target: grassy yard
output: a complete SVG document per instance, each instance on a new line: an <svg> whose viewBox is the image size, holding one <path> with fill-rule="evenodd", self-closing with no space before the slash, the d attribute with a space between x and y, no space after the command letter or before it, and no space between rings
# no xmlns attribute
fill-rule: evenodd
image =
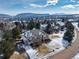
<svg viewBox="0 0 79 59"><path fill-rule="evenodd" d="M18 52L14 52L13 55L8 59L25 59L24 53L20 54Z"/></svg>
<svg viewBox="0 0 79 59"><path fill-rule="evenodd" d="M52 39L60 38L59 34L50 34L49 37L52 41Z"/></svg>

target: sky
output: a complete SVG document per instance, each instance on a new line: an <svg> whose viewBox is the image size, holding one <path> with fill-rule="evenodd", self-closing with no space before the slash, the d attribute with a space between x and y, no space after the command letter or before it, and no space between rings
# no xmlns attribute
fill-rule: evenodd
<svg viewBox="0 0 79 59"><path fill-rule="evenodd" d="M0 14L4 14L15 15L21 13L35 13L42 14L47 13L52 14L59 13L72 14L79 14L79 0L0 0Z"/></svg>

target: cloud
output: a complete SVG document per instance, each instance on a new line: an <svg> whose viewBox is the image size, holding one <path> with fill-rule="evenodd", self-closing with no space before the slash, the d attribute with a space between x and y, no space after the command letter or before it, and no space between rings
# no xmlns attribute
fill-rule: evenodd
<svg viewBox="0 0 79 59"><path fill-rule="evenodd" d="M29 5L35 8L43 8L49 6L47 4L45 5L39 5L35 4L31 4Z"/></svg>
<svg viewBox="0 0 79 59"><path fill-rule="evenodd" d="M77 2L78 4L79 2L79 1Z"/></svg>
<svg viewBox="0 0 79 59"><path fill-rule="evenodd" d="M46 4L44 5L32 4L29 5L36 8L42 8L47 7L51 5L56 5L58 2L58 0L48 0Z"/></svg>
<svg viewBox="0 0 79 59"><path fill-rule="evenodd" d="M71 2L76 2L73 0L71 0Z"/></svg>
<svg viewBox="0 0 79 59"><path fill-rule="evenodd" d="M79 7L79 5L78 4L74 5L68 4L70 5L66 5L62 7L60 7L64 9L65 8L66 9L71 8L75 8Z"/></svg>
<svg viewBox="0 0 79 59"><path fill-rule="evenodd" d="M77 0L71 0L69 1L79 3L79 1Z"/></svg>
<svg viewBox="0 0 79 59"><path fill-rule="evenodd" d="M47 3L47 4L56 5L58 2L58 0L48 0Z"/></svg>

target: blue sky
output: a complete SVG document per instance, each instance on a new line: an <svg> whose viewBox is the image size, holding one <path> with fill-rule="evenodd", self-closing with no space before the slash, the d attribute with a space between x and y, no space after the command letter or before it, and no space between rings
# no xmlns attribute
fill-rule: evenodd
<svg viewBox="0 0 79 59"><path fill-rule="evenodd" d="M6 14L15 15L19 13L38 13L42 14L43 13L47 13L51 14L60 13L73 14L79 14L79 0L0 0L0 9L1 13L0 11L1 14Z"/></svg>

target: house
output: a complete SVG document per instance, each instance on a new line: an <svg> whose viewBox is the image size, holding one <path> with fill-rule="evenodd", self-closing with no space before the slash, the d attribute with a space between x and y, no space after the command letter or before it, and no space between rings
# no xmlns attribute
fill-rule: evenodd
<svg viewBox="0 0 79 59"><path fill-rule="evenodd" d="M14 23L7 21L8 22L3 22L1 23L0 21L0 30L11 30L16 27Z"/></svg>
<svg viewBox="0 0 79 59"><path fill-rule="evenodd" d="M62 31L66 30L65 25L65 23L60 21L61 22L57 22L59 25L60 23L60 30Z"/></svg>
<svg viewBox="0 0 79 59"><path fill-rule="evenodd" d="M56 33L58 33L61 29L63 32L64 28L64 23L62 22L55 22L57 23L52 23L51 26L53 29L52 30Z"/></svg>
<svg viewBox="0 0 79 59"><path fill-rule="evenodd" d="M25 45L29 45L33 47L37 47L43 43L46 43L50 41L50 38L49 40L48 36L44 31L36 29L32 29L34 30L27 31L21 34L22 37L21 38L23 41Z"/></svg>
<svg viewBox="0 0 79 59"><path fill-rule="evenodd" d="M58 33L59 32L61 27L59 26L61 25L55 22L51 23L48 23L48 24L45 30L44 31L49 34L56 33Z"/></svg>
<svg viewBox="0 0 79 59"><path fill-rule="evenodd" d="M40 24L40 30L45 30L47 26L47 24Z"/></svg>
<svg viewBox="0 0 79 59"><path fill-rule="evenodd" d="M55 24L54 31L55 33L59 32L61 28L60 24L56 23L58 24Z"/></svg>

